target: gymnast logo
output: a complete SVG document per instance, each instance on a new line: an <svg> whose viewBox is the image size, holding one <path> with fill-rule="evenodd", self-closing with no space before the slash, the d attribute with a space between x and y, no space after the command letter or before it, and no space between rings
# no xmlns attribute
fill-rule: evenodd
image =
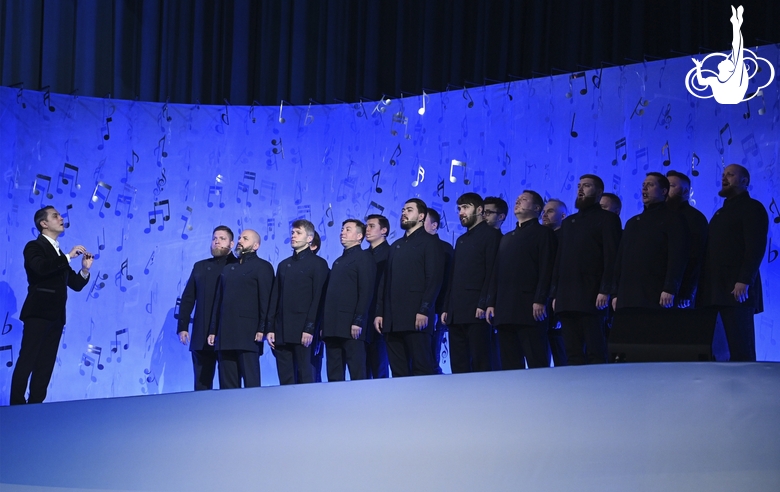
<svg viewBox="0 0 780 492"><path fill-rule="evenodd" d="M708 55L702 60L692 59L696 66L687 73L685 80L686 88L693 96L704 99L712 97L720 104L737 104L751 99L760 93L761 89L769 85L774 80L774 68L770 62L764 58L756 56L751 50L744 48L741 32L744 8L740 5L736 10L731 5L732 15L730 21L732 25L732 50L731 54L713 53ZM751 79L764 70L762 66L768 67L769 77L763 85L757 78L754 84L757 88L752 93L747 93ZM710 58L714 60L708 65L712 66L719 60L716 71L704 67Z"/></svg>

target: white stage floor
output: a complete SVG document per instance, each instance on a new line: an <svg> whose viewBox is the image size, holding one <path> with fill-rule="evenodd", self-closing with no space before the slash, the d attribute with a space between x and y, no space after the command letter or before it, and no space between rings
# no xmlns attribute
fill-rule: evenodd
<svg viewBox="0 0 780 492"><path fill-rule="evenodd" d="M340 490L479 491L486 490L775 491L780 490L780 363L661 363L657 364L619 364L307 385L93 400L0 408L0 489L12 491L90 490Z"/></svg>

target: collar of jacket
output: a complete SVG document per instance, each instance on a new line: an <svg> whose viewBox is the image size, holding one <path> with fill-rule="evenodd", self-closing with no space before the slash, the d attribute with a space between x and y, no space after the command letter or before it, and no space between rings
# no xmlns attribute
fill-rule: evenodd
<svg viewBox="0 0 780 492"><path fill-rule="evenodd" d="M653 212L659 210L666 209L667 205L665 201L661 202L658 202L652 203L644 207L643 213L644 212Z"/></svg>
<svg viewBox="0 0 780 492"><path fill-rule="evenodd" d="M343 255L351 254L352 253L357 250L361 250L360 245L360 243L349 248L345 248L343 251Z"/></svg>
<svg viewBox="0 0 780 492"><path fill-rule="evenodd" d="M309 248L307 248L300 252L293 252L293 260L294 260L298 261L307 257L310 255L314 255L314 251L313 253Z"/></svg>
<svg viewBox="0 0 780 492"><path fill-rule="evenodd" d="M730 204L732 204L741 200L750 198L749 192L746 189L745 191L740 193L734 197L726 198L724 202L724 206L726 206Z"/></svg>

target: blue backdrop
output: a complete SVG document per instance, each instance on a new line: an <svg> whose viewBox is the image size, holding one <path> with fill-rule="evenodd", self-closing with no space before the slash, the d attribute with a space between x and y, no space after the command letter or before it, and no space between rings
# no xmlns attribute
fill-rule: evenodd
<svg viewBox="0 0 780 492"><path fill-rule="evenodd" d="M194 262L208 256L211 231L218 224L258 230L263 240L259 253L274 265L290 254L289 223L299 217L313 221L323 238L322 256L331 263L341 252L338 234L342 219L380 212L389 217L396 238L401 205L415 195L442 213L441 236L451 242L463 231L456 217L456 197L467 191L503 196L510 204L524 188L562 199L572 208L579 174L596 172L624 200L622 222L641 211L640 188L645 172L675 169L693 177L692 201L709 218L722 202L717 194L723 164L742 163L752 172L751 194L764 203L770 213L770 245L761 268L766 311L755 319L758 359L779 361L780 304L772 297L780 284L778 264L778 192L777 173L780 76L751 101L731 107L693 97L684 88L685 73L693 67L689 57L406 98L356 104L264 107L176 105L100 99L0 88L0 152L4 180L1 200L7 238L0 253L0 315L5 317L0 343L0 403L5 405L23 328L18 316L26 291L22 251L25 242L37 236L32 217L36 209L51 203L65 216L68 227L60 240L65 249L80 243L96 254L90 285L81 293L70 293L69 313L47 401L185 391L192 389L190 355L175 335L175 308ZM262 358L263 384L277 383L272 354ZM780 48L773 46L757 49L758 54L780 67ZM504 230L514 226L510 216Z"/></svg>

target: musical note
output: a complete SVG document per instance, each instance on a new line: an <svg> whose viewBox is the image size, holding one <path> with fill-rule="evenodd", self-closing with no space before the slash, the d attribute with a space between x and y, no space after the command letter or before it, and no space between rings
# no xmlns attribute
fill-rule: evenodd
<svg viewBox="0 0 780 492"><path fill-rule="evenodd" d="M165 149L166 141L166 137L164 136L158 141L158 145L155 149L155 154L157 157L157 163L158 167L162 167L162 158L167 158L168 154Z"/></svg>
<svg viewBox="0 0 780 492"><path fill-rule="evenodd" d="M81 365L88 367L92 366L92 370L90 380L94 382L98 381L94 375L94 369L95 365L99 370L104 370L104 365L100 361L102 354L102 348L88 343L86 352L82 354ZM82 367L79 370L80 375L86 375ZM98 356L97 361L96 362L93 356L94 355Z"/></svg>
<svg viewBox="0 0 780 492"><path fill-rule="evenodd" d="M96 275L86 300L88 301L91 298L95 299L99 297L99 293L97 291L101 290L106 286L104 281L108 279L108 274L101 274L99 270L97 275Z"/></svg>
<svg viewBox="0 0 780 492"><path fill-rule="evenodd" d="M377 210L380 215L384 214L385 207L377 203L378 202L371 201L368 208L366 213L365 216L372 215L371 209L373 208Z"/></svg>
<svg viewBox="0 0 780 492"><path fill-rule="evenodd" d="M264 202L267 198L270 202L270 205L273 206L279 205L280 201L276 198L277 184L266 180L261 180L260 195L260 199Z"/></svg>
<svg viewBox="0 0 780 492"><path fill-rule="evenodd" d="M691 174L694 178L695 177L699 176L700 172L696 169L700 162L700 159L698 155L694 152L692 155L691 166Z"/></svg>
<svg viewBox="0 0 780 492"><path fill-rule="evenodd" d="M170 122L172 119L170 115L169 116L168 102L166 101L162 108L162 115L165 120L165 121ZM162 128L164 132L165 130L166 129Z"/></svg>
<svg viewBox="0 0 780 492"><path fill-rule="evenodd" d="M51 104L51 96L49 86L46 86L46 90L47 89L43 95L43 100L44 106L47 106L49 111L51 112L55 112L56 108Z"/></svg>
<svg viewBox="0 0 780 492"><path fill-rule="evenodd" d="M578 133L574 130L575 121L576 117L576 113L573 114L573 115L571 127L571 131L570 133L571 137L576 138L578 137Z"/></svg>
<svg viewBox="0 0 780 492"><path fill-rule="evenodd" d="M155 197L158 197L164 189L164 185L167 183L167 179L165 173L165 168L161 168L161 177L157 179L156 183L156 187L153 191Z"/></svg>
<svg viewBox="0 0 780 492"><path fill-rule="evenodd" d="M57 189L58 194L62 194L63 192L59 185L60 182L65 185L70 184L70 194L71 198L75 198L76 194L73 188L80 189L81 185L77 183L78 180L79 168L69 163L64 163L63 169L58 176L59 178L56 190Z"/></svg>
<svg viewBox="0 0 780 492"><path fill-rule="evenodd" d="M155 201L153 211L148 212L149 223L149 227L143 231L147 234L151 232L151 225L157 223L157 215L161 215L163 220L158 227L158 231L164 231L164 222L170 220L170 206L169 201L170 200L166 199L161 201ZM165 205L166 209L164 212L161 208ZM160 207L160 210L157 208Z"/></svg>
<svg viewBox="0 0 780 492"><path fill-rule="evenodd" d="M223 202L223 188L221 185L209 186L208 194L207 199L207 205L210 209L214 204L212 200L212 196L215 196L219 198L219 208L224 208L225 204Z"/></svg>
<svg viewBox="0 0 780 492"><path fill-rule="evenodd" d="M453 174L454 168L459 167L463 168L463 183L467 185L471 183L467 178L467 162L460 161L453 159L451 162L449 180L452 183L456 183L457 179Z"/></svg>
<svg viewBox="0 0 780 492"><path fill-rule="evenodd" d="M154 260L156 249L151 253L151 254L144 269L144 274L147 275L150 273L150 267L154 264Z"/></svg>
<svg viewBox="0 0 780 492"><path fill-rule="evenodd" d="M101 236L97 236L98 247L98 251L103 251L105 248L105 227L104 229L103 227L102 232L103 237L101 243ZM100 254L99 252L94 255L95 260L100 258Z"/></svg>
<svg viewBox="0 0 780 492"><path fill-rule="evenodd" d="M6 367L10 367L9 368L13 366L13 354L12 345L6 345L4 346L0 346L0 359L5 358L1 355L7 352L9 360L5 363Z"/></svg>
<svg viewBox="0 0 780 492"><path fill-rule="evenodd" d="M618 160L619 150L623 147L623 152L620 160L625 160L627 156L626 151L626 137L623 137L615 142L615 158L612 162L612 165L615 166L618 164Z"/></svg>
<svg viewBox="0 0 780 492"><path fill-rule="evenodd" d="M304 126L307 126L314 122L314 116L310 115L311 103L311 101L307 107L307 111L304 120ZM362 103L361 101L361 105L362 107Z"/></svg>
<svg viewBox="0 0 780 492"><path fill-rule="evenodd" d="M743 150L746 156L749 154L753 155L755 157L759 155L759 149L757 144L753 133L751 133L741 140Z"/></svg>
<svg viewBox="0 0 780 492"><path fill-rule="evenodd" d="M423 165L418 165L417 176L417 178L410 184L414 187L417 187L424 180L425 174L425 169L421 166Z"/></svg>
<svg viewBox="0 0 780 492"><path fill-rule="evenodd" d="M587 84L587 78L585 72L579 72L581 73L576 73L569 76L569 91L564 95L568 98L571 98L573 96L572 89L572 81L579 78L583 78L584 87L578 92L582 95L586 95L588 91Z"/></svg>
<svg viewBox="0 0 780 492"><path fill-rule="evenodd" d="M768 243L767 262L770 263L774 262L778 257L779 252L778 249L773 249L773 246L771 236L768 241Z"/></svg>
<svg viewBox="0 0 780 492"><path fill-rule="evenodd" d="M68 204L66 207L66 211L61 215L63 219L64 223L64 228L69 228L71 224L69 213L73 206L72 204Z"/></svg>
<svg viewBox="0 0 780 492"><path fill-rule="evenodd" d="M601 81L601 75L603 71L603 66L598 72L598 73L593 75L591 79L593 84L596 88L596 89L600 89Z"/></svg>
<svg viewBox="0 0 780 492"><path fill-rule="evenodd" d="M279 115L278 120L280 124L284 124L286 121L284 117L283 116L283 107L284 101L282 100L280 104Z"/></svg>
<svg viewBox="0 0 780 492"><path fill-rule="evenodd" d="M671 104L667 104L665 108L662 108L658 118L655 125L654 129L661 125L662 125L668 130L670 126L672 119L671 114Z"/></svg>
<svg viewBox="0 0 780 492"><path fill-rule="evenodd" d="M423 91L421 98L422 102L422 106L418 109L418 113L421 117L425 114L426 110L426 102L429 98L429 96Z"/></svg>
<svg viewBox="0 0 780 492"><path fill-rule="evenodd" d="M573 185L574 177L571 173L567 171L567 175L563 182L564 183L561 189L561 192L571 190Z"/></svg>
<svg viewBox="0 0 780 492"><path fill-rule="evenodd" d="M275 220L273 219L267 219L267 229L264 238L267 241L269 237L270 236L272 240L275 239Z"/></svg>
<svg viewBox="0 0 780 492"><path fill-rule="evenodd" d="M182 230L181 237L183 240L187 240L188 236L185 231L190 229L190 231L194 228L190 223L191 216L193 211L191 207L187 205L186 209L189 214L190 215L182 214L181 218L185 223Z"/></svg>
<svg viewBox="0 0 780 492"><path fill-rule="evenodd" d="M464 99L469 101L467 105L468 108L473 108L474 104L473 100L469 93L467 89L464 89L462 96Z"/></svg>
<svg viewBox="0 0 780 492"><path fill-rule="evenodd" d="M480 193L484 194L487 190L485 186L485 171L480 170L474 172L473 187L473 191L476 193Z"/></svg>
<svg viewBox="0 0 780 492"><path fill-rule="evenodd" d="M129 281L133 281L133 276L129 274L128 259L125 259L122 263L119 272L115 276L115 285L118 284L121 292L126 292L126 287L124 287L122 280L123 278Z"/></svg>
<svg viewBox="0 0 780 492"><path fill-rule="evenodd" d="M727 146L732 144L732 135L730 126L727 122L719 131L719 139L715 141L716 145L716 148L721 155L724 154L725 148L723 141L723 135L727 130L729 135L727 142Z"/></svg>
<svg viewBox="0 0 780 492"><path fill-rule="evenodd" d="M5 335L11 332L13 327L8 321L9 316L10 312L7 311L5 317L2 329L2 331L0 334Z"/></svg>
<svg viewBox="0 0 780 492"><path fill-rule="evenodd" d="M131 212L132 203L138 191L133 187L127 184L124 185L123 193L118 195L116 200L115 213L116 216L121 216L120 206L127 205L126 213L127 219L132 219L133 215Z"/></svg>
<svg viewBox="0 0 780 492"><path fill-rule="evenodd" d="M773 218L773 222L776 224L780 224L780 209L777 204L774 197L773 196L771 203L770 203L768 208L770 212L774 215L776 215L777 216Z"/></svg>
<svg viewBox="0 0 780 492"><path fill-rule="evenodd" d="M645 112L643 108L648 106L649 104L649 100L642 101L641 95L636 105L630 118L631 119L632 119L634 115L640 116L644 115ZM641 106L642 108L639 107Z"/></svg>
<svg viewBox="0 0 780 492"><path fill-rule="evenodd" d="M334 224L334 218L332 208L332 204L329 203L329 205L328 209L326 209L325 213L325 217L329 219L328 223L328 227L332 227Z"/></svg>
<svg viewBox="0 0 780 492"><path fill-rule="evenodd" d="M642 147L635 152L635 168L632 172L632 175L636 175L641 164L642 170L647 171L649 167L649 163L648 150L646 147Z"/></svg>
<svg viewBox="0 0 780 492"><path fill-rule="evenodd" d="M621 181L622 180L621 176L617 174L613 174L613 182L612 180L613 188L613 193L618 193L619 189L620 189Z"/></svg>
<svg viewBox="0 0 780 492"><path fill-rule="evenodd" d="M450 201L450 197L446 196L444 189L445 189L445 180L442 179L437 185L436 196L441 196L442 199L445 203Z"/></svg>
<svg viewBox="0 0 780 492"><path fill-rule="evenodd" d="M375 183L375 191L378 193L382 193L383 191L381 187L379 185L381 171L382 170L378 171L372 175L372 183L376 182ZM376 181L374 181L374 178L376 178Z"/></svg>
<svg viewBox="0 0 780 492"><path fill-rule="evenodd" d="M41 195L41 204L43 196L42 191L48 199L52 199L53 195L50 191L51 177L41 174L37 174L35 179L31 190L33 195ZM33 203L35 201L31 195L29 198L29 203ZM45 190L42 185L43 184L39 184L39 181L44 182L45 180L46 184Z"/></svg>
<svg viewBox="0 0 780 492"><path fill-rule="evenodd" d="M251 203L248 198L248 192L250 188L250 182L253 194L257 195L259 191L256 187L256 173L249 171L245 171L242 180L238 184L238 193L245 193L245 199L247 207L251 207ZM241 199L238 195L236 199L237 203L241 203Z"/></svg>
<svg viewBox="0 0 780 492"><path fill-rule="evenodd" d="M662 156L665 157L665 158L662 164L666 167L670 166L671 162L671 158L670 147L668 140L666 142L662 148Z"/></svg>
<svg viewBox="0 0 780 492"><path fill-rule="evenodd" d="M271 140L271 145L275 147L272 149L272 153L276 155L281 155L282 159L284 159L284 148L282 145L282 141L281 136L280 138Z"/></svg>
<svg viewBox="0 0 780 492"><path fill-rule="evenodd" d="M750 119L751 115L749 103L749 101L745 101L747 106L747 110L743 115L743 119Z"/></svg>
<svg viewBox="0 0 780 492"><path fill-rule="evenodd" d="M119 330L115 331L115 341L110 342L110 353L119 353L119 350L129 350L129 335L128 328L124 328ZM119 338L122 334L126 339L126 343L122 344ZM117 355L117 362L120 363L121 361L121 355ZM110 354L106 361L111 362Z"/></svg>
<svg viewBox="0 0 780 492"><path fill-rule="evenodd" d="M126 176L120 180L123 183L127 183L129 173L133 173L136 165L140 162L140 157L133 149L131 156L131 160L126 161Z"/></svg>
<svg viewBox="0 0 780 492"><path fill-rule="evenodd" d="M763 107L758 110L758 114L763 116L766 112L766 105L763 90L758 90L760 91L756 92L756 96L760 96L761 98L762 106Z"/></svg>
<svg viewBox="0 0 780 492"><path fill-rule="evenodd" d="M391 166L395 166L397 164L397 160L396 159L401 155L402 151L401 147L399 143L391 156L389 161Z"/></svg>
<svg viewBox="0 0 780 492"><path fill-rule="evenodd" d="M107 141L108 140L110 139L110 124L113 120L112 121L112 117L107 117L105 120L105 124L104 129L105 127L106 132L103 136L103 139Z"/></svg>
<svg viewBox="0 0 780 492"><path fill-rule="evenodd" d="M92 194L91 199L88 205L90 209L94 209L94 203L96 203L100 200L102 200L102 208L99 204L99 217L104 218L103 208L110 208L110 203L108 202L108 198L112 189L111 185L109 185L101 181L99 181L96 185L95 189Z"/></svg>
<svg viewBox="0 0 780 492"><path fill-rule="evenodd" d="M124 226L122 229L122 233L120 237L120 244L116 249L117 252L121 252L123 248L124 242L126 240L127 236Z"/></svg>
<svg viewBox="0 0 780 492"><path fill-rule="evenodd" d="M145 308L148 314L153 314L153 307L156 302L157 298L157 294L156 290L152 290L151 292L150 290L150 302L146 304Z"/></svg>

